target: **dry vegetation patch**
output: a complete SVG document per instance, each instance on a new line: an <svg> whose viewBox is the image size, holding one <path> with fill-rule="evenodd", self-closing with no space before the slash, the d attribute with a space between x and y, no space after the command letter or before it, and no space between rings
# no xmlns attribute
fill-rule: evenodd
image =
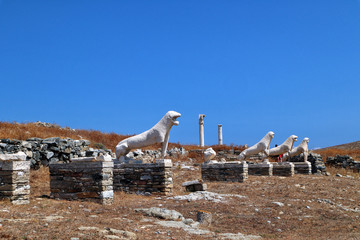
<svg viewBox="0 0 360 240"><path fill-rule="evenodd" d="M248 180L242 183L208 182L208 191L224 194L236 194L245 196L244 198L224 197L220 203L206 200L191 201L166 199L166 197L146 196L116 192L113 205L107 206L89 202L55 200L47 198L50 194L48 167L44 167L39 170L31 172L31 193L29 205L15 206L3 200L0 206L0 239L69 239L74 236L83 239L105 239L106 234L112 234L109 229L123 230L135 233L139 239L218 239L218 233L241 233L261 236L265 239L360 239L360 184L359 173L352 173L345 169L327 168L333 176L297 175L290 177L265 177L249 176ZM51 128L30 123L23 124L0 122L0 138L10 138L22 140L32 137L43 138L56 137L91 140L92 145L101 144L113 150L117 143L128 136L111 133L103 133L93 130L73 130L69 128L51 127ZM149 208L152 207L161 207L180 212L186 218L196 219L197 210L209 211L213 214L213 224L207 229L215 233L215 236L193 235L181 229L165 227L156 224L157 219L146 217L139 213L135 213L134 208ZM187 194L181 186L183 182L201 178L200 167L196 165L194 170L174 168L174 186L173 195L182 195ZM314 151L321 154L325 160L327 156L343 155L347 154L356 159L360 154L357 149L343 150L325 149ZM173 158L174 161L185 161L193 157L196 163L202 162L203 156L195 151L186 157ZM170 143L168 148L183 147L187 150L200 149L194 145L182 145L178 143ZM210 146L217 151L224 149L229 150L243 150L242 146L216 146ZM344 176L350 175L353 177L335 177L336 172ZM161 148L160 145L151 148Z"/></svg>
<svg viewBox="0 0 360 240"><path fill-rule="evenodd" d="M330 148L323 148L325 149L314 150L313 152L320 154L323 158L324 161L326 161L327 157L334 157L337 155L348 155L352 157L355 161L360 161L360 149L348 149Z"/></svg>
<svg viewBox="0 0 360 240"><path fill-rule="evenodd" d="M30 205L14 206L7 202L1 202L0 215L2 227L0 235L0 239L69 239L74 236L83 239L105 239L105 233L110 229L129 231L135 233L139 239L214 239L214 237L193 235L181 229L163 227L154 223L157 219L146 217L139 213L135 213L134 208L141 208L160 207L178 211L186 218L196 219L196 214L199 209L213 213L213 223L208 229L216 234L240 232L244 234L259 235L266 239L303 239L307 238L316 239L360 239L360 179L330 176L298 175L291 177L265 177L249 176L248 180L242 183L208 182L208 191L224 194L240 194L245 198L225 197L219 203L205 200L192 201L167 199L167 197L149 196L144 196L119 192L115 193L114 204L109 206L88 202L56 200L46 198L49 194L49 171L45 167L31 173L31 201ZM200 169L193 170L182 170L175 168L174 173L174 195L182 195L187 194L181 186L182 182L201 178ZM85 231L80 227L92 227Z"/></svg>

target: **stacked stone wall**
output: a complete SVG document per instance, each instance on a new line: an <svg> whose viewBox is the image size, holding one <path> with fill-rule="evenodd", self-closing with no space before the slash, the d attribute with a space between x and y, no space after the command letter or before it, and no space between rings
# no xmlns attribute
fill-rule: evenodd
<svg viewBox="0 0 360 240"><path fill-rule="evenodd" d="M209 164L205 163L201 164L201 168L202 180L207 181L216 181L239 182L244 182L248 177L248 164L239 162L237 161L238 162L216 163Z"/></svg>
<svg viewBox="0 0 360 240"><path fill-rule="evenodd" d="M79 200L83 200L97 202L103 204L112 204L113 200L113 171L114 163L111 161L99 161L92 157L90 158L82 158L72 159L72 163L52 163L49 165L50 175L50 185L51 197L56 199Z"/></svg>
<svg viewBox="0 0 360 240"><path fill-rule="evenodd" d="M310 162L292 162L293 165L294 163L294 170L295 174L303 174L307 175L311 174L312 171L311 164Z"/></svg>
<svg viewBox="0 0 360 240"><path fill-rule="evenodd" d="M326 165L332 166L349 169L352 169L357 172L360 172L360 161L356 161L351 157L347 155L342 155L344 156L338 155L334 156L336 157L328 157L326 160Z"/></svg>
<svg viewBox="0 0 360 240"><path fill-rule="evenodd" d="M95 157L101 153L110 153L111 155L111 150L95 149L89 147L91 141L85 140L74 140L69 138L65 139L62 139L58 137L43 139L39 138L30 138L25 141L6 139L0 139L0 154L7 153L16 153L20 151L24 152L27 155L26 160L30 160L31 168L36 169L42 165L47 166L51 163L60 162L69 162L71 158L86 157Z"/></svg>
<svg viewBox="0 0 360 240"><path fill-rule="evenodd" d="M273 170L273 176L285 176L290 177L294 175L294 164L292 163L286 162L282 162L284 163L275 163L274 162L272 172Z"/></svg>
<svg viewBox="0 0 360 240"><path fill-rule="evenodd" d="M267 163L251 163L247 165L249 169L248 171L249 175L264 176L272 176L273 174L273 164Z"/></svg>
<svg viewBox="0 0 360 240"><path fill-rule="evenodd" d="M311 164L311 168L312 174L325 174L326 172L326 168L322 158L320 154L318 154L310 152L307 159ZM304 156L305 155L301 154L290 158L288 161L291 162L304 162Z"/></svg>
<svg viewBox="0 0 360 240"><path fill-rule="evenodd" d="M118 161L114 161L114 190L122 191L130 193L153 193L161 195L167 195L172 193L173 185L172 160L168 159L163 160L158 160L154 163L142 163L138 164L126 163L122 163Z"/></svg>
<svg viewBox="0 0 360 240"><path fill-rule="evenodd" d="M29 183L30 175L30 162L26 160L26 155L23 153L19 153L17 154L0 154L0 199L6 199L10 200L14 204L29 204L30 187Z"/></svg>

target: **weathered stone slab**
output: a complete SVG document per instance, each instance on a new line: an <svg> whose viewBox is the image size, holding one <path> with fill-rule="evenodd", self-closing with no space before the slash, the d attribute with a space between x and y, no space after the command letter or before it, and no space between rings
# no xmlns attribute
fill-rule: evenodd
<svg viewBox="0 0 360 240"><path fill-rule="evenodd" d="M184 186L187 192L206 191L207 189L207 185L202 182L202 180L193 180L195 181L191 181L185 182L182 184L183 188Z"/></svg>
<svg viewBox="0 0 360 240"><path fill-rule="evenodd" d="M17 160L17 161L10 160L8 161L2 161L1 170L7 170L11 171L22 170L30 170L30 161ZM7 154L5 155L9 155L11 154Z"/></svg>
<svg viewBox="0 0 360 240"><path fill-rule="evenodd" d="M10 154L0 154L0 161L25 161L26 159L26 154L22 152L18 152L20 153Z"/></svg>

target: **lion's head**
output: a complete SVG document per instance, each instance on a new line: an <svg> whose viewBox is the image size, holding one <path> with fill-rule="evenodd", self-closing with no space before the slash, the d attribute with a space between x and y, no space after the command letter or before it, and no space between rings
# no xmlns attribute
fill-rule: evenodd
<svg viewBox="0 0 360 240"><path fill-rule="evenodd" d="M298 137L295 135L291 135L291 138L293 141L294 142L298 140Z"/></svg>
<svg viewBox="0 0 360 240"><path fill-rule="evenodd" d="M298 139L299 138L295 135L291 135L285 142L284 144L289 146L291 151L291 148L292 150L294 144Z"/></svg>
<svg viewBox="0 0 360 240"><path fill-rule="evenodd" d="M274 132L270 131L268 133L270 139L273 139L274 135Z"/></svg>
<svg viewBox="0 0 360 240"><path fill-rule="evenodd" d="M172 122L172 124L176 126L179 125L179 121L177 121L177 118L182 116L181 115L181 114L177 112L173 111L169 111L166 113L166 117Z"/></svg>
<svg viewBox="0 0 360 240"><path fill-rule="evenodd" d="M308 139L307 137L303 139L299 146L307 146L309 142L309 137Z"/></svg>

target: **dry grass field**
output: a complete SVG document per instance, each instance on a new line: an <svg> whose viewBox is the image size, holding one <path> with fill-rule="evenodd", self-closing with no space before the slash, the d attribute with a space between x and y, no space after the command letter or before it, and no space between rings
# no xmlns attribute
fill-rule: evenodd
<svg viewBox="0 0 360 240"><path fill-rule="evenodd" d="M113 229L132 232L140 239L235 239L233 238L224 238L224 233L241 233L245 235L255 235L267 239L360 239L360 182L359 173L350 172L344 169L326 168L332 176L310 175L296 175L292 177L269 177L251 176L243 183L208 182L208 191L221 194L236 194L244 197L225 196L218 202L203 200L190 201L169 199L163 196L146 196L116 192L114 196L114 204L106 206L90 202L57 200L48 198L50 194L48 168L43 167L38 170L31 171L31 193L29 205L13 205L6 201L0 201L0 239L122 239ZM75 130L40 126L32 123L18 124L0 122L0 138L11 138L24 140L30 137L58 137L90 140L92 144L101 143L113 150L117 142L126 137L112 133L104 134L98 131L88 130ZM201 210L211 212L213 216L212 225L203 230L209 230L212 234L197 235L180 228L164 227L156 223L163 220L144 216L140 213L135 212L135 208L148 208L151 207L160 207L178 211L186 218L196 219L196 211ZM200 167L195 163L194 170L174 167L174 188L172 196L189 194L180 186L183 182L201 178ZM317 152L329 156L344 153L336 150L326 150ZM181 161L190 166L188 158L183 157L172 162ZM199 148L195 146L184 146L187 150ZM225 146L229 148L241 149L241 146ZM181 147L179 143L173 144L169 147ZM345 177L336 177L335 173L339 173Z"/></svg>
<svg viewBox="0 0 360 240"><path fill-rule="evenodd" d="M192 201L167 199L167 197L145 196L115 192L114 205L106 206L89 202L57 200L46 198L49 194L49 170L45 167L31 173L31 204L15 206L5 201L1 202L0 209L0 239L70 239L76 237L80 239L106 239L103 231L109 228L128 231L135 233L138 239L218 239L219 234L240 232L246 235L256 235L266 239L360 239L360 178L306 175L296 175L292 177L267 177L249 176L248 180L243 183L235 183L213 182L208 183L208 191L223 194L238 194L245 197L225 197L218 203L205 200ZM158 219L144 216L134 211L135 208L147 208L149 207L161 207L178 211L188 218L196 220L196 211L203 210L211 212L213 216L212 225L207 229L214 233L213 235L195 235L178 228L163 227L155 223ZM188 195L180 184L185 181L200 178L200 170L183 170L174 167L174 190L173 195ZM83 230L82 227L92 227L92 230Z"/></svg>
<svg viewBox="0 0 360 240"><path fill-rule="evenodd" d="M122 135L114 133L104 133L97 130L86 130L72 129L67 127L62 128L56 124L51 124L50 127L44 126L40 124L34 123L18 123L0 122L0 139L8 138L11 139L25 140L32 137L44 138L55 137L78 139L85 139L91 141L91 147L96 147L96 145L102 145L111 150L114 151L116 145L122 140L132 135ZM211 147L216 151L220 149L225 149L244 150L243 146L231 145L227 145L221 146L215 145ZM168 149L175 147L185 147L186 150L199 149L200 147L196 145L182 145L179 143L169 143ZM158 144L147 148L150 149L157 149L162 147Z"/></svg>
<svg viewBox="0 0 360 240"><path fill-rule="evenodd" d="M341 149L333 147L331 148L327 148L316 150L313 152L320 154L323 158L325 161L327 158L327 157L339 155L348 155L352 157L355 161L360 161L360 148L358 149Z"/></svg>

